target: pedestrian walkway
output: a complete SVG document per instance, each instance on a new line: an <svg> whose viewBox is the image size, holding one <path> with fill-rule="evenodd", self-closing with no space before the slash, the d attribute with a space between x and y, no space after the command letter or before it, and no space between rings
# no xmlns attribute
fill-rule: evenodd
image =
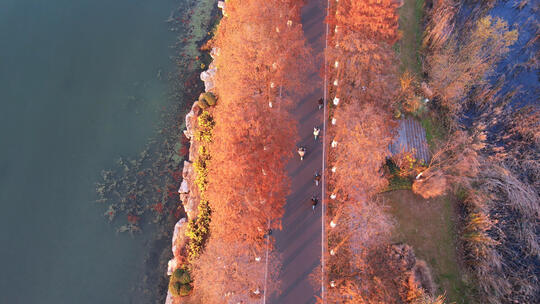
<svg viewBox="0 0 540 304"><path fill-rule="evenodd" d="M318 141L314 140L313 131L316 126L322 129L323 119L323 110L319 110L317 100L323 96L323 82L318 73L323 65L323 53L325 45L325 21L327 0L308 0L302 12L302 23L308 43L314 50L317 59L315 72L307 84L315 88L314 92L299 102L292 113L299 123L298 128L300 139L296 146L305 146L308 150L302 162L296 154L287 167L291 182L291 194L288 198L282 222L283 229L274 233L276 249L281 255L282 264L281 277L281 293L268 300L267 303L284 304L295 304L316 303L316 296L320 296L320 289L312 285L309 278L310 274L318 271L321 261L321 236L322 232L321 209L322 205L321 184L317 187L314 182L314 175L317 171L322 173L322 131ZM313 213L312 209L311 198L314 194L319 200Z"/></svg>

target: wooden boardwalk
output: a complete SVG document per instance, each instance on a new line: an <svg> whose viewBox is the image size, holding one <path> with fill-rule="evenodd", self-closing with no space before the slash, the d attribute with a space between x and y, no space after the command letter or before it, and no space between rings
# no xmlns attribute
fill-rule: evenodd
<svg viewBox="0 0 540 304"><path fill-rule="evenodd" d="M422 161L427 164L430 160L431 157L428 144L427 143L425 130L420 123L415 119L409 117L399 120L398 133L394 141L391 145L390 148L392 155L394 155L404 151L407 152L414 152L415 158Z"/></svg>

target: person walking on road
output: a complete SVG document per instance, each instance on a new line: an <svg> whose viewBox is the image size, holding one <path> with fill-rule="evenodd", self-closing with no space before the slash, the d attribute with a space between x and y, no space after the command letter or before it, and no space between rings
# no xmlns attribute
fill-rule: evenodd
<svg viewBox="0 0 540 304"><path fill-rule="evenodd" d="M321 176L317 170L314 176L314 180L317 187L318 186L321 179Z"/></svg>
<svg viewBox="0 0 540 304"><path fill-rule="evenodd" d="M315 140L316 142L320 133L320 128L316 127L314 127L313 133Z"/></svg>
<svg viewBox="0 0 540 304"><path fill-rule="evenodd" d="M301 160L303 160L304 156L306 152L306 148L304 147L299 147L297 152L298 152L299 155Z"/></svg>
<svg viewBox="0 0 540 304"><path fill-rule="evenodd" d="M318 200L316 196L312 196L311 200L312 204L312 210L314 211L317 204L318 204Z"/></svg>
<svg viewBox="0 0 540 304"><path fill-rule="evenodd" d="M324 99L322 98L321 97L318 101L318 108L319 110L323 108L324 104Z"/></svg>

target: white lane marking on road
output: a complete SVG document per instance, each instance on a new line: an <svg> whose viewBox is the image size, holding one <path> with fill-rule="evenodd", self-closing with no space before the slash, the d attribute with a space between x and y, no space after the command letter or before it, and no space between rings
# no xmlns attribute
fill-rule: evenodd
<svg viewBox="0 0 540 304"><path fill-rule="evenodd" d="M266 302L267 281L268 269L269 248L269 241L270 237L269 233L270 227L270 222L268 219L267 230L266 250L265 266L264 283L263 302L263 304L267 303Z"/></svg>
<svg viewBox="0 0 540 304"><path fill-rule="evenodd" d="M323 304L325 303L325 277L324 273L325 267L325 261L324 257L325 251L325 195L326 191L325 182L325 175L326 135L326 124L327 116L326 112L327 108L327 63L327 53L329 25L326 23L325 45L324 54L324 91L323 95L324 99L323 126L323 139L322 172L322 181L321 188L322 186L321 199L322 204L321 209L321 277L321 299ZM330 6L329 5L330 1L327 0L327 4L326 15L328 18Z"/></svg>

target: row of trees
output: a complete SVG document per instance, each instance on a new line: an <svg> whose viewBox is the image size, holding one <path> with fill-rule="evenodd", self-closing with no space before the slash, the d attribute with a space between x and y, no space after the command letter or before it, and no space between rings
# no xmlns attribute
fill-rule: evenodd
<svg viewBox="0 0 540 304"><path fill-rule="evenodd" d="M392 217L385 210L384 202L374 196L388 185L383 169L385 161L390 155L389 147L393 137L396 124L391 115L398 99L399 89L398 60L392 47L399 37L398 28L397 2L390 0L366 1L343 0L332 4L328 21L333 30L328 44L329 98L331 103L328 148L328 207L326 229L325 283L326 288L325 303L428 303L435 302L413 279L410 283L412 265L405 266L400 262L396 262L390 249L391 240L394 224Z"/></svg>
<svg viewBox="0 0 540 304"><path fill-rule="evenodd" d="M212 211L211 232L206 248L194 265L195 288L191 300L197 303L227 303L250 302L262 296L265 289L276 290L278 258L271 253L268 257L270 266L267 274L265 267L265 248L273 245L267 234L268 229L278 229L289 187L289 181L284 166L294 150L296 136L296 123L290 116L288 110L293 98L301 94L309 52L305 46L299 13L301 2L282 0L265 1L257 0L231 0L226 2L225 14L210 45L218 50L214 63L217 68L215 79L216 91L220 101L213 111L214 122L213 139L209 147L211 158L208 168L208 187L206 193ZM265 287L265 275L270 283Z"/></svg>

